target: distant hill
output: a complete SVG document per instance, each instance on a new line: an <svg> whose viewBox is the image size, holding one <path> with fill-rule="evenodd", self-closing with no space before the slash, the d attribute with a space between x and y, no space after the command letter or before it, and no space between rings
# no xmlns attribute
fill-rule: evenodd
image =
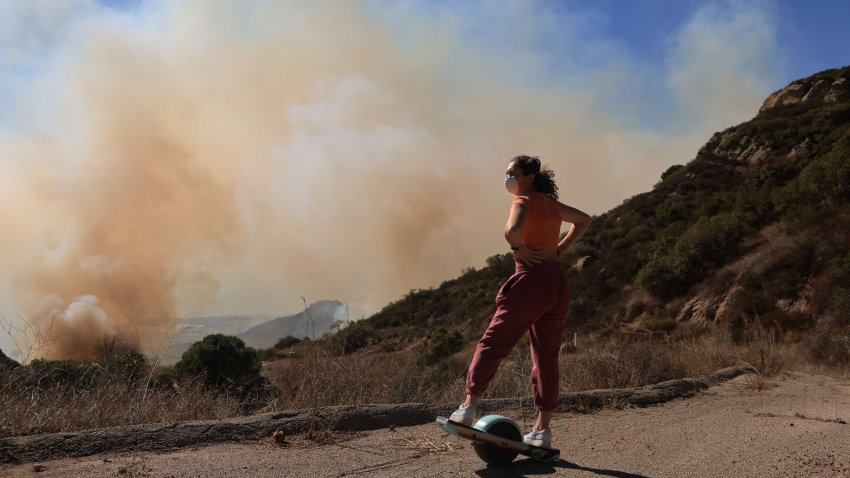
<svg viewBox="0 0 850 478"><path fill-rule="evenodd" d="M240 337L248 345L255 348L269 348L276 344L279 339L290 335L300 338L308 337L317 338L329 330L335 320L343 321L347 319L345 304L335 300L322 300L308 306L311 323L305 310L291 316L278 317L262 315L191 317L181 319L178 325L181 331L176 340L161 359L164 364L171 364L177 362L185 351L194 343L209 335L218 333Z"/></svg>
<svg viewBox="0 0 850 478"><path fill-rule="evenodd" d="M2 350L0 350L0 369L15 368L19 367L20 363L8 357L4 354Z"/></svg>
<svg viewBox="0 0 850 478"><path fill-rule="evenodd" d="M219 333L227 335L237 335L255 326L273 319L272 315L231 315L224 316L183 317L178 320L177 327L178 332L173 343L164 354L161 360L164 364L172 364L178 361L186 350L194 343L201 340L208 335Z"/></svg>
<svg viewBox="0 0 850 478"><path fill-rule="evenodd" d="M769 96L753 119L713 135L688 163L669 167L652 190L627 199L619 206L595 218L589 233L562 260L571 282L573 302L568 327L572 329L637 329L650 332L672 331L684 323L724 323L739 331L741 324L756 321L781 332L803 333L816 327L850 327L850 67L825 71L795 82ZM494 297L501 284L514 270L509 253L488 257L486 268L468 270L460 276L427 290L413 290L364 321L383 350L401 349L421 341L438 325L461 331L468 343L477 339L494 311Z"/></svg>
<svg viewBox="0 0 850 478"><path fill-rule="evenodd" d="M312 339L321 337L324 333L330 330L332 324L336 321L344 322L347 318L345 304L335 300L323 300L311 304L306 310L294 315L276 318L251 328L244 332L237 335L248 345L255 348L270 348L276 344L279 339L289 336L300 338L308 337Z"/></svg>
<svg viewBox="0 0 850 478"><path fill-rule="evenodd" d="M184 329L179 338L179 342L184 343L193 343L208 335L218 333L229 335L237 335L275 318L273 315L235 315L229 316L187 317L180 320L178 326Z"/></svg>

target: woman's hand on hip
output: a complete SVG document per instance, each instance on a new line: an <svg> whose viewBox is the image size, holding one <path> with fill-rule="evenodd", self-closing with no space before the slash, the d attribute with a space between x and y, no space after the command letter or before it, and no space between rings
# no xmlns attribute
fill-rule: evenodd
<svg viewBox="0 0 850 478"><path fill-rule="evenodd" d="M525 264L531 266L539 263L543 261L544 257L542 252L538 250L532 249L522 244L518 249L513 251L514 259L520 261Z"/></svg>

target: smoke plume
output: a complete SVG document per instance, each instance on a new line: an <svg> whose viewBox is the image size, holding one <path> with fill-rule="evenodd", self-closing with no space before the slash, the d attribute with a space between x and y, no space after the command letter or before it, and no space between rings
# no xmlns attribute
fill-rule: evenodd
<svg viewBox="0 0 850 478"><path fill-rule="evenodd" d="M52 327L58 338L48 357L88 358L103 337L117 337L128 346L155 351L178 315L238 313L289 314L301 308L301 297L339 300L366 314L412 289L435 285L505 249L501 233L510 199L501 186L505 165L516 154L539 154L556 172L564 201L595 214L652 185L667 166L687 161L718 124L705 117L672 139L661 126L643 128L639 114L605 108L625 84L642 89L628 58L616 57L583 71L567 60L557 72L539 44L560 34L543 5L521 2L487 12L484 31L471 30L469 16L417 2L160 2L115 9L88 2L12 2L0 26L0 59L11 73L0 78L0 221L5 227L0 265L5 273L4 313L20 313L38 327ZM753 114L764 91L737 103L742 120ZM578 33L564 47L575 61L583 50ZM691 87L685 76L671 74L672 88ZM681 35L705 35L706 31L692 24ZM700 59L690 55L684 63L692 71ZM760 78L747 74L750 86Z"/></svg>

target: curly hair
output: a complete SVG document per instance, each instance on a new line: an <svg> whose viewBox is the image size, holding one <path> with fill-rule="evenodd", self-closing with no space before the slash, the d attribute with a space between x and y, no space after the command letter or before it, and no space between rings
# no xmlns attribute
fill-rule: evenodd
<svg viewBox="0 0 850 478"><path fill-rule="evenodd" d="M539 157L520 155L511 160L521 169L524 175L535 174L533 184L536 190L550 196L555 199L558 199L558 187L555 182L554 177L554 173L549 167L542 167L541 162Z"/></svg>

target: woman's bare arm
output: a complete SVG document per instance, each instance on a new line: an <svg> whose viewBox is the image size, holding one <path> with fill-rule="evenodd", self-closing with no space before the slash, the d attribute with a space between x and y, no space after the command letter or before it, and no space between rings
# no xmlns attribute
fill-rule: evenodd
<svg viewBox="0 0 850 478"><path fill-rule="evenodd" d="M573 224L572 225L566 235L562 238L557 247L558 254L561 255L570 246L578 241L586 232L592 221L591 217L587 214L579 210L559 202L562 221Z"/></svg>
<svg viewBox="0 0 850 478"><path fill-rule="evenodd" d="M528 211L526 207L520 204L512 204L509 214L504 233L506 239L512 249L519 248L513 251L514 258L527 264L532 265L542 261L542 256L540 252L525 246L522 242L522 236L524 227L528 217Z"/></svg>
<svg viewBox="0 0 850 478"><path fill-rule="evenodd" d="M528 217L528 211L526 207L520 204L512 204L507 222L505 226L504 234L507 241L510 245L513 248L522 246L522 235L524 227Z"/></svg>

